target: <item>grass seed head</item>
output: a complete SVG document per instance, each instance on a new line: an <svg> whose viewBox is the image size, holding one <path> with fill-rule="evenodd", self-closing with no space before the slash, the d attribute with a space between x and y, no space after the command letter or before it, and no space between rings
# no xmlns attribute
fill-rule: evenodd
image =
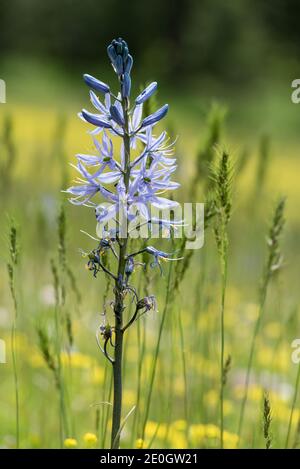
<svg viewBox="0 0 300 469"><path fill-rule="evenodd" d="M266 390L264 393L263 404L263 431L266 444L266 449L270 449L272 441L272 437L270 431L270 429L272 418L271 406L268 394Z"/></svg>

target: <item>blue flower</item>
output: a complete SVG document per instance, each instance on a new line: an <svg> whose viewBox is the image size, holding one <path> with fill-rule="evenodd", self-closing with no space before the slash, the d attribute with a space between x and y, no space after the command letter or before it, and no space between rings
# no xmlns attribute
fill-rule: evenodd
<svg viewBox="0 0 300 469"><path fill-rule="evenodd" d="M160 264L160 260L171 261L175 261L183 259L181 258L173 258L173 253L167 253L163 251L157 249L151 246L149 246L145 248L145 252L146 252L154 257L154 261L149 265L153 268L157 266L158 266L162 274L162 269Z"/></svg>
<svg viewBox="0 0 300 469"><path fill-rule="evenodd" d="M68 188L66 192L71 194L75 197L73 197L69 201L75 205L87 205L87 204L90 200L99 190L99 186L95 183L88 182L86 184L80 181L78 181L79 185L73 186L69 188Z"/></svg>
<svg viewBox="0 0 300 469"><path fill-rule="evenodd" d="M107 121L100 115L93 114L83 109L81 113L82 116L84 120L100 128L111 128L111 124Z"/></svg>
<svg viewBox="0 0 300 469"><path fill-rule="evenodd" d="M131 78L129 73L125 72L122 82L122 96L126 98L127 98L130 96L131 86Z"/></svg>
<svg viewBox="0 0 300 469"><path fill-rule="evenodd" d="M96 135L101 132L105 128L109 128L111 133L114 135L122 135L123 131L122 127L113 120L111 118L111 98L109 93L105 93L105 100L104 105L92 90L90 94L91 103L100 114L94 114L87 112L89 111L83 110L79 115L79 117L95 126L97 128L89 132L93 135ZM122 115L122 107L119 101L115 100L114 106L118 108L119 113Z"/></svg>
<svg viewBox="0 0 300 469"><path fill-rule="evenodd" d="M166 237L170 237L172 233L172 232L176 232L176 230L180 227L181 227L185 226L184 221L185 220L171 220L154 217L152 217L149 221L148 223L151 234L154 230L154 226L157 225L163 230L163 236Z"/></svg>
<svg viewBox="0 0 300 469"><path fill-rule="evenodd" d="M150 98L157 88L157 83L153 82L136 98L133 108L129 110L127 115L129 140L130 148L140 151L130 163L129 178L125 186L125 151L123 138L125 130L125 120L122 100L130 94L130 73L133 61L128 51L128 47L125 41L120 39L112 41L108 48L108 54L121 84L121 92L116 96L111 94L109 86L89 75L84 75L85 82L92 88L104 95L104 100L99 99L94 91L90 90L90 100L96 112L92 113L84 109L79 115L84 121L92 124L95 128L89 132L93 135L94 149L90 154L78 154L75 168L79 175L75 182L67 191L71 196L71 203L85 205L94 209L98 223L103 224L118 217L118 221L124 216L128 221L143 220L148 225L158 225L169 231L177 226L182 225L182 221L171 221L161 218L156 218L151 215L151 208L162 210L175 208L179 203L165 196L165 192L176 190L180 184L172 180L173 175L177 167L176 160L173 155L174 145L165 131L158 135L154 135L154 125L167 114L168 108L167 103L155 112L142 120L143 110L143 103ZM114 148L112 137L122 137L121 146ZM166 254L161 254L152 252L155 259L168 258Z"/></svg>
<svg viewBox="0 0 300 469"><path fill-rule="evenodd" d="M112 105L110 108L110 113L111 117L118 125L123 126L125 125L122 109L119 109L119 107L115 105Z"/></svg>
<svg viewBox="0 0 300 469"><path fill-rule="evenodd" d="M168 104L166 104L163 106L158 110L154 113L145 118L142 122L142 127L146 127L150 125L153 125L159 121L164 118L168 111Z"/></svg>
<svg viewBox="0 0 300 469"><path fill-rule="evenodd" d="M126 66L127 60L129 53L128 46L126 42L121 38L117 38L119 39L114 39L110 45L108 46L107 51L113 65L117 74L120 75L124 73Z"/></svg>
<svg viewBox="0 0 300 469"><path fill-rule="evenodd" d="M157 82L153 82L141 93L140 94L135 100L136 104L141 104L151 97L156 90L157 88Z"/></svg>
<svg viewBox="0 0 300 469"><path fill-rule="evenodd" d="M122 85L122 97L127 99L130 95L131 85L131 81L130 74L133 63L132 57L129 53L128 44L121 38L117 38L119 39L114 39L107 49L108 55L111 61L113 67Z"/></svg>
<svg viewBox="0 0 300 469"><path fill-rule="evenodd" d="M110 91L110 89L108 85L99 80L88 74L84 74L83 77L86 84L93 89L99 91L104 94L109 93Z"/></svg>

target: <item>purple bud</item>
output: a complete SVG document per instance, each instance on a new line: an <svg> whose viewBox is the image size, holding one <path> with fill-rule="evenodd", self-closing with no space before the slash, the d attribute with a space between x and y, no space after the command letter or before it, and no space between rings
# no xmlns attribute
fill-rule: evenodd
<svg viewBox="0 0 300 469"><path fill-rule="evenodd" d="M105 128L111 128L111 126L108 122L103 119L102 119L96 115L89 112L83 109L82 112L82 117L88 122L95 126Z"/></svg>
<svg viewBox="0 0 300 469"><path fill-rule="evenodd" d="M129 54L127 58L124 72L130 74L132 67L133 63L133 59L131 55Z"/></svg>
<svg viewBox="0 0 300 469"><path fill-rule="evenodd" d="M109 57L112 63L114 69L116 73L120 76L126 73L130 74L131 68L133 63L133 59L129 53L128 45L122 38L118 38L113 40L111 44L108 46L107 51Z"/></svg>
<svg viewBox="0 0 300 469"><path fill-rule="evenodd" d="M128 98L130 96L131 84L131 79L129 73L125 73L124 76L124 78L122 84L122 95L124 98Z"/></svg>
<svg viewBox="0 0 300 469"><path fill-rule="evenodd" d="M118 125L123 126L125 125L124 119L119 110L117 106L113 105L110 107L110 111L111 117Z"/></svg>
<svg viewBox="0 0 300 469"><path fill-rule="evenodd" d="M107 52L109 57L112 62L116 62L115 61L117 58L117 54L115 50L115 48L111 43L107 48Z"/></svg>
<svg viewBox="0 0 300 469"><path fill-rule="evenodd" d="M135 100L137 105L141 104L151 97L156 90L157 88L157 82L153 82L144 90L140 94Z"/></svg>
<svg viewBox="0 0 300 469"><path fill-rule="evenodd" d="M120 54L121 56L123 49L123 41L120 37L117 42L116 40L116 46L115 46L117 54Z"/></svg>
<svg viewBox="0 0 300 469"><path fill-rule="evenodd" d="M164 118L168 111L168 104L163 105L161 108L154 113L145 118L142 122L142 127L146 127L147 126L152 125Z"/></svg>
<svg viewBox="0 0 300 469"><path fill-rule="evenodd" d="M116 73L119 75L122 75L124 70L123 69L123 63L122 56L120 55L118 55L116 60L114 64L115 66Z"/></svg>
<svg viewBox="0 0 300 469"><path fill-rule="evenodd" d="M88 74L84 74L83 77L86 84L91 88L95 90L99 91L104 94L108 93L110 90L109 86L103 82L99 80Z"/></svg>
<svg viewBox="0 0 300 469"><path fill-rule="evenodd" d="M126 62L129 52L127 44L125 43L127 45L124 45L123 50L123 61ZM123 42L125 42L124 40Z"/></svg>

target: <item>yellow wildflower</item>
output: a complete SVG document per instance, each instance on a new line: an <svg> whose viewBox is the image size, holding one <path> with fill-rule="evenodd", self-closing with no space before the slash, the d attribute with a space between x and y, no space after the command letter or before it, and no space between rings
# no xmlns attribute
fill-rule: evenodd
<svg viewBox="0 0 300 469"><path fill-rule="evenodd" d="M138 438L136 441L136 444L135 445L137 449L142 449L144 446L144 440L142 438Z"/></svg>
<svg viewBox="0 0 300 469"><path fill-rule="evenodd" d="M66 438L64 441L64 447L70 449L76 448L78 446L78 442L77 441L75 438Z"/></svg>
<svg viewBox="0 0 300 469"><path fill-rule="evenodd" d="M96 435L96 434L88 432L84 434L83 439L85 444L88 448L92 448L96 446L98 439Z"/></svg>
<svg viewBox="0 0 300 469"><path fill-rule="evenodd" d="M180 419L182 420L176 420L172 423L172 427L176 430L181 431L185 431L187 427L187 423L186 420Z"/></svg>

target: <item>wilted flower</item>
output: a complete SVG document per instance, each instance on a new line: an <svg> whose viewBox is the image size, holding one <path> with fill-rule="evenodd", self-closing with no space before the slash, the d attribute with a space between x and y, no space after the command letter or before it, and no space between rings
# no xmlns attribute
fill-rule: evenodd
<svg viewBox="0 0 300 469"><path fill-rule="evenodd" d="M101 324L99 328L100 333L104 340L107 340L111 338L112 336L112 327L108 324Z"/></svg>
<svg viewBox="0 0 300 469"><path fill-rule="evenodd" d="M138 301L137 306L137 310L143 309L145 313L151 310L157 311L157 304L156 299L154 295L153 295L142 298Z"/></svg>
<svg viewBox="0 0 300 469"><path fill-rule="evenodd" d="M133 256L129 256L126 261L125 268L125 272L127 283L131 274L133 273L135 265Z"/></svg>

